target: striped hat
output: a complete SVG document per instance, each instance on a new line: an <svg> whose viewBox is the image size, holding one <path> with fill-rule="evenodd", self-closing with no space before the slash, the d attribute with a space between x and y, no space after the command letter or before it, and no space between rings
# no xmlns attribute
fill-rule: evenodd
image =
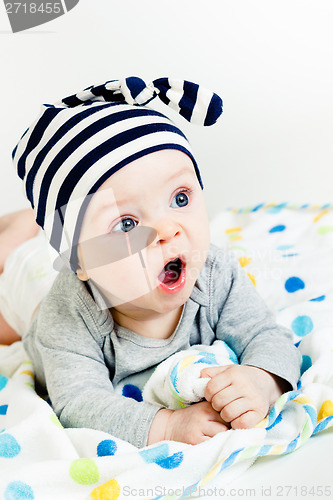
<svg viewBox="0 0 333 500"><path fill-rule="evenodd" d="M186 153L192 160L198 180L202 186L199 170L186 137L169 118L145 105L157 96L167 105L174 109L188 121L205 126L215 123L222 112L222 99L214 93L191 82L161 78L148 83L137 77L131 77L89 87L54 104L43 104L40 115L25 132L11 154L19 176L23 181L26 195L35 213L37 224L42 227L51 245L58 253L66 266L76 272L77 266L77 245L84 215L91 197L111 175L129 163L152 152L165 149L175 149Z"/></svg>

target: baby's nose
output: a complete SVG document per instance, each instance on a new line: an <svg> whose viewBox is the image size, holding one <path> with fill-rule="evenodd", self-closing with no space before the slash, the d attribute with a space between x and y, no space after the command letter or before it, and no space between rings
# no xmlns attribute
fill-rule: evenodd
<svg viewBox="0 0 333 500"><path fill-rule="evenodd" d="M159 220L155 225L154 223L154 228L157 232L157 242L161 243L169 241L176 236L181 233L181 228L177 222L172 219L168 218L164 218Z"/></svg>

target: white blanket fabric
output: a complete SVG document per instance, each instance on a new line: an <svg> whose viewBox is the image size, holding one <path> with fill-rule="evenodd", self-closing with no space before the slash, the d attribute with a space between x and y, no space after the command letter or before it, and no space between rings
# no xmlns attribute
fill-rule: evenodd
<svg viewBox="0 0 333 500"><path fill-rule="evenodd" d="M247 430L228 430L197 446L174 442L162 442L139 450L128 443L103 432L87 429L63 429L48 403L38 397L34 389L33 367L26 358L20 342L0 349L0 497L6 500L19 499L65 500L86 499L136 499L179 498L186 493L193 492L186 498L198 497L199 488L204 498L216 486L223 487L244 471L258 456L288 453L305 444L309 437L333 424L333 207L298 207L287 205L268 204L244 210L226 210L211 222L212 240L215 244L228 247L233 251L259 291L275 314L278 322L292 329L303 358L302 373L298 390L284 394L278 400L268 416L256 428ZM321 457L314 457L317 464Z"/></svg>
<svg viewBox="0 0 333 500"><path fill-rule="evenodd" d="M188 349L176 353L159 364L145 385L142 396L145 401L175 410L186 407L192 403L200 401L204 399L205 388L210 378L201 378L201 370L210 366L225 366L238 362L236 355L228 346L224 341L217 340L211 346L203 345L195 345Z"/></svg>

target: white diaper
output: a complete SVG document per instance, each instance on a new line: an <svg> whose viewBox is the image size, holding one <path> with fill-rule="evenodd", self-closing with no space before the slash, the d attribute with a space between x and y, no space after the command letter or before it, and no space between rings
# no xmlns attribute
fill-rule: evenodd
<svg viewBox="0 0 333 500"><path fill-rule="evenodd" d="M48 293L58 273L53 267L52 248L48 242L42 229L41 228L36 236L26 241L18 247L9 255L4 264L4 268L3 272L0 276L0 311L4 318L17 333L22 336L28 331L35 310L42 300Z"/></svg>

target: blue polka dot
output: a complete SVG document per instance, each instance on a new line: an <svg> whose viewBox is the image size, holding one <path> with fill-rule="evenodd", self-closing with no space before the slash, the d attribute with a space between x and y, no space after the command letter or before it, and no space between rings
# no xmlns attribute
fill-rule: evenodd
<svg viewBox="0 0 333 500"><path fill-rule="evenodd" d="M155 463L161 467L161 468L166 469L173 469L179 467L183 460L183 454L182 452L178 452L176 453L163 459L155 461L157 462Z"/></svg>
<svg viewBox="0 0 333 500"><path fill-rule="evenodd" d="M1 434L0 435L0 457L8 458L12 458L18 455L21 449L20 446L16 440L12 435L5 433Z"/></svg>
<svg viewBox="0 0 333 500"><path fill-rule="evenodd" d="M281 256L283 257L292 257L300 255L297 253L289 253L291 254L285 254Z"/></svg>
<svg viewBox="0 0 333 500"><path fill-rule="evenodd" d="M258 205L252 209L252 213L253 212L257 211L265 205L266 204L262 203Z"/></svg>
<svg viewBox="0 0 333 500"><path fill-rule="evenodd" d="M117 445L115 441L111 440L103 440L98 444L97 449L97 454L99 457L106 456L110 456L115 454L117 450Z"/></svg>
<svg viewBox="0 0 333 500"><path fill-rule="evenodd" d="M200 356L199 360L195 361L195 363L193 364L204 363L212 365L216 365L218 364L214 353L203 352L199 352L198 355Z"/></svg>
<svg viewBox="0 0 333 500"><path fill-rule="evenodd" d="M320 296L309 300L312 301L320 302L324 300L325 300L326 296L325 295L321 295L323 296Z"/></svg>
<svg viewBox="0 0 333 500"><path fill-rule="evenodd" d="M276 214L280 212L287 204L287 202L284 202L280 204L272 207L267 210L267 213L274 214Z"/></svg>
<svg viewBox="0 0 333 500"><path fill-rule="evenodd" d="M7 385L8 379L9 378L2 376L4 375L0 375L0 390L5 389L3 388Z"/></svg>
<svg viewBox="0 0 333 500"><path fill-rule="evenodd" d="M4 493L4 499L7 500L32 500L35 498L32 490L30 486L23 482L19 481L15 481L10 483L9 484Z"/></svg>
<svg viewBox="0 0 333 500"><path fill-rule="evenodd" d="M225 346L228 352L229 358L231 361L237 364L239 363L238 359L234 351L226 344L225 345Z"/></svg>
<svg viewBox="0 0 333 500"><path fill-rule="evenodd" d="M305 315L303 316L299 316L294 319L291 325L291 327L294 332L297 336L299 336L303 337L309 333L313 330L313 322L312 320L309 316Z"/></svg>
<svg viewBox="0 0 333 500"><path fill-rule="evenodd" d="M284 245L280 245L276 247L276 249L282 251L293 248L295 246L292 244L288 244Z"/></svg>
<svg viewBox="0 0 333 500"><path fill-rule="evenodd" d="M169 448L168 444L162 444L153 448L140 451L139 453L146 463L155 463L161 467L165 469L172 469L178 467L182 463L183 459L183 452L178 452L170 456L169 455Z"/></svg>
<svg viewBox="0 0 333 500"><path fill-rule="evenodd" d="M132 384L127 384L123 386L122 392L123 396L134 399L139 402L140 402L143 400L141 390L136 386Z"/></svg>
<svg viewBox="0 0 333 500"><path fill-rule="evenodd" d="M285 230L286 228L286 226L284 225L279 225L272 227L269 231L269 233L281 232Z"/></svg>
<svg viewBox="0 0 333 500"><path fill-rule="evenodd" d="M305 286L304 281L297 277L290 277L285 283L285 289L286 289L288 293L293 293L297 291L305 288Z"/></svg>
<svg viewBox="0 0 333 500"><path fill-rule="evenodd" d="M312 362L311 358L307 355L303 355L302 357L301 374L301 375L312 366Z"/></svg>
<svg viewBox="0 0 333 500"><path fill-rule="evenodd" d="M1 405L0 408L0 415L6 415L8 409L8 405Z"/></svg>
<svg viewBox="0 0 333 500"><path fill-rule="evenodd" d="M155 446L155 447L140 451L139 453L146 463L153 463L157 461L159 459L163 459L167 457L169 452L169 448L168 444L160 444L162 445Z"/></svg>

